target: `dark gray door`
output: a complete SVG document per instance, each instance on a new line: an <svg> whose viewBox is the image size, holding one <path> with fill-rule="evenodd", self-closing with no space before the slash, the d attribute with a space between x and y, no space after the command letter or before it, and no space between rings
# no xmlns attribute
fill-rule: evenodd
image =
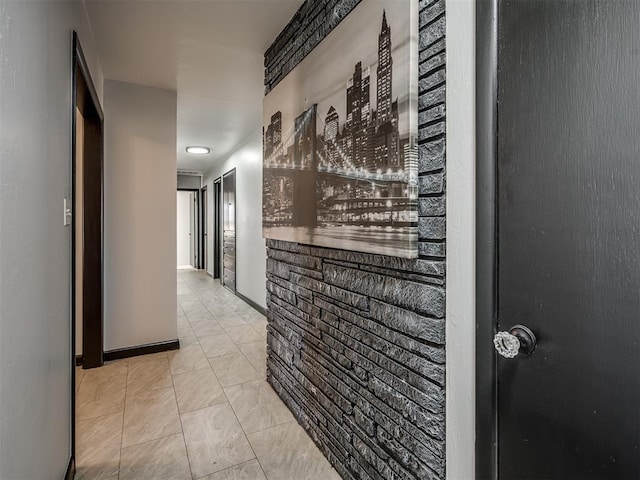
<svg viewBox="0 0 640 480"><path fill-rule="evenodd" d="M214 247L213 252L214 256L213 263L214 278L221 278L220 257L221 259L221 238L222 234L221 221L222 192L221 187L221 178L219 178L214 181L214 198L213 219L214 239L213 243Z"/></svg>
<svg viewBox="0 0 640 480"><path fill-rule="evenodd" d="M193 268L198 268L197 262L196 243L197 238L196 233L196 223L197 225L196 214L197 210L196 206L196 202L195 193L191 192L189 195L189 237L190 263Z"/></svg>
<svg viewBox="0 0 640 480"><path fill-rule="evenodd" d="M235 292L236 288L236 190L236 175L234 169L227 173L223 177L223 251L223 285Z"/></svg>
<svg viewBox="0 0 640 480"><path fill-rule="evenodd" d="M498 4L498 330L508 330L517 323L529 327L539 339L534 354L498 359L498 470L500 479L639 479L640 471L640 2L636 0L507 0Z"/></svg>

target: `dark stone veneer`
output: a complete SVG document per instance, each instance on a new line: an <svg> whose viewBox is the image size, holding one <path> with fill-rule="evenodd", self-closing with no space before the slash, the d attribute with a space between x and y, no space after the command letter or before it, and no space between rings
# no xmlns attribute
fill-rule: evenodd
<svg viewBox="0 0 640 480"><path fill-rule="evenodd" d="M419 10L419 259L411 260L268 240L267 280L268 328L268 380L344 479L440 479L445 477L445 190L445 0L420 0ZM291 70L358 4L360 0L307 0L265 54L265 84L267 93Z"/></svg>

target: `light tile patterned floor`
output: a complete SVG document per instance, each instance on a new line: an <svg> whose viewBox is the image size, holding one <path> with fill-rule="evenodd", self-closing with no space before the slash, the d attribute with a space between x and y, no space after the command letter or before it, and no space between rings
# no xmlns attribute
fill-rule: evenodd
<svg viewBox="0 0 640 480"><path fill-rule="evenodd" d="M266 318L201 272L178 270L178 331L181 347L179 351L142 356L110 363L99 369L77 371L77 426L76 479L103 480L340 480L338 476L266 381Z"/></svg>

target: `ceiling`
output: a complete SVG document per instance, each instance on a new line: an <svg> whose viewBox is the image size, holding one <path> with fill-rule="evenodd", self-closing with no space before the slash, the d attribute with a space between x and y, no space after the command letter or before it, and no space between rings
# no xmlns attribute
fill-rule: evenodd
<svg viewBox="0 0 640 480"><path fill-rule="evenodd" d="M264 71L263 54L303 2L298 0L85 0L88 13L105 79L110 79L177 91L177 169L204 172L233 152L249 136L261 127ZM211 155L197 157L185 152L187 145L203 145L211 148Z"/></svg>

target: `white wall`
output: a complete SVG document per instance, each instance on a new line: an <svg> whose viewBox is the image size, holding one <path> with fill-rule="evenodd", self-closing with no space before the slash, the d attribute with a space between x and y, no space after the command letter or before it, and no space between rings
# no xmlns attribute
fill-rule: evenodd
<svg viewBox="0 0 640 480"><path fill-rule="evenodd" d="M107 80L104 85L105 113L105 315L104 349L109 350L177 339L176 239L176 92Z"/></svg>
<svg viewBox="0 0 640 480"><path fill-rule="evenodd" d="M177 266L184 266L191 265L192 261L191 256L191 239L190 235L191 231L190 206L191 206L190 197L193 193L189 191L177 191Z"/></svg>
<svg viewBox="0 0 640 480"><path fill-rule="evenodd" d="M446 466L447 478L453 480L472 479L475 475L475 128L475 0L446 0L447 99L447 260L446 341L447 381L446 388L447 412L446 425Z"/></svg>
<svg viewBox="0 0 640 480"><path fill-rule="evenodd" d="M63 226L63 199L71 196L71 123L74 112L72 108L72 28L77 30L98 91L102 92L102 77L82 3L74 1L0 1L0 479L63 479L70 456L71 419L71 320L71 228Z"/></svg>
<svg viewBox="0 0 640 480"><path fill-rule="evenodd" d="M262 136L261 129L250 136L235 153L205 174L202 184L207 186L208 192L208 264L209 273L213 273L213 257L214 227L212 221L214 209L213 201L214 195L213 181L231 169L236 168L236 287L238 292L266 309L266 251L265 242L262 236Z"/></svg>

